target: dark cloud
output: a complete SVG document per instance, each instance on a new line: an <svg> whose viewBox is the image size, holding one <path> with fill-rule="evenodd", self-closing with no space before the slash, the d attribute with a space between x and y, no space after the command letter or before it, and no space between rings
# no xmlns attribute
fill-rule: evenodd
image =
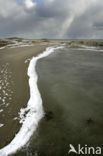
<svg viewBox="0 0 103 156"><path fill-rule="evenodd" d="M38 2L37 4L35 0L34 1L30 0L5 0L5 4L3 0L0 0L0 38L5 37L14 36L18 36L28 38L81 38L103 38L103 24L102 20L103 14L103 2L100 0L47 0L42 0Z"/></svg>
<svg viewBox="0 0 103 156"><path fill-rule="evenodd" d="M103 23L94 23L93 26L94 28L101 31L102 29L103 31Z"/></svg>

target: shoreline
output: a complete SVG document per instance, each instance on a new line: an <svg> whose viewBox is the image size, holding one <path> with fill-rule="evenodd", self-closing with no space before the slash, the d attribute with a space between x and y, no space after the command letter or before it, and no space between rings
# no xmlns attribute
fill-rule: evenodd
<svg viewBox="0 0 103 156"><path fill-rule="evenodd" d="M30 98L29 100L26 108L21 108L20 111L20 118L21 118L19 122L23 124L22 125L20 129L11 142L6 146L1 149L0 148L0 153L2 156L5 152L6 155L15 153L15 152L23 147L29 140L32 135L36 129L39 121L44 115L42 105L42 100L37 86L37 82L38 76L36 74L36 68L35 68L37 60L41 59L42 58L47 56L56 50L57 49L62 48L64 47L59 47L55 48L53 47L49 47L51 48L46 48L46 50L42 53L31 59L28 69L29 82L30 90ZM25 135L25 140L24 138ZM35 104L34 102L35 100ZM33 87L34 86L36 87ZM28 114L25 114L26 113Z"/></svg>
<svg viewBox="0 0 103 156"><path fill-rule="evenodd" d="M5 105L3 108L4 110L0 112L1 122L0 120L1 125L4 124L1 128L0 126L0 144L1 148L10 143L12 139L18 132L20 130L21 124L19 123L20 119L18 113L22 107L23 108L26 110L21 111L22 113L26 111L27 114L29 110L27 109L25 109L27 105L29 98L30 91L29 90L27 73L28 63L32 61L31 59L32 57L37 58L38 58L36 61L41 58L42 58L43 53L46 48L47 47L51 46L53 43L52 44L40 45L36 45L32 47L23 47L11 49L6 49L0 50L1 67L0 68L2 78L3 80L3 76L2 72L5 71L4 74L4 81L5 79L5 77L9 76L12 77L7 80L10 81L10 85L9 86L11 90L12 94L12 98L10 104L6 109ZM65 50L70 50L71 52L71 49L70 49L65 46ZM9 88L7 88L4 90L6 94L8 89ZM79 48L76 50L80 53L81 53ZM90 50L88 49L83 49L85 53L85 51ZM25 114L21 114L21 117L25 116ZM6 120L5 116L8 115L8 117ZM94 48L93 50L93 54L95 52ZM48 55L48 52L47 51L46 56ZM61 56L63 56L63 53L61 53ZM34 72L33 68L32 68L32 72ZM59 47L60 43L58 43L58 45ZM74 48L74 54L75 52L76 48L75 50ZM5 137L4 134L7 134ZM56 45L53 46L56 47ZM48 50L50 50L49 47ZM101 55L103 54L101 53L100 53ZM55 60L56 62L58 61L56 60ZM34 64L37 62L33 61L35 62ZM35 65L31 66L33 67ZM5 86L6 85L2 86L5 87ZM30 86L35 86L33 85L32 85ZM2 95L1 92L0 95ZM71 55L73 54L72 52ZM37 55L40 54L39 56ZM7 75L5 75L6 74L7 72Z"/></svg>
<svg viewBox="0 0 103 156"><path fill-rule="evenodd" d="M4 124L4 126L2 127L0 127L0 149L10 143L12 139L13 139L15 135L19 130L21 126L21 125L19 122L19 118L18 112L20 112L20 109L26 107L29 97L29 90L27 73L27 69L28 63L25 63L25 60L32 57L33 56L35 56L40 53L44 51L45 47L46 46L41 46L37 45L33 47L20 48L10 49L6 49L0 50L0 56L1 60L0 61L1 67L7 63L9 64L8 67L8 76L11 71L11 78L9 78L7 83L10 83L10 87L5 89L6 94L8 93L9 94L7 89L11 89L12 93L12 97L7 97L5 96L7 99L6 98L5 105L9 99L10 102L8 106L7 108L6 105L2 106L3 108L3 112L0 112L0 122ZM2 92L3 90L4 89L0 90L0 94L2 95L2 99L4 97L3 93ZM5 118L6 115L8 115L8 118ZM2 101L0 101L0 104L2 104ZM14 120L14 118L17 118L17 120ZM9 98L12 98L10 101ZM4 75L5 76L4 74L2 77L2 79ZM6 68L5 70L7 70ZM5 135L6 133L6 137Z"/></svg>

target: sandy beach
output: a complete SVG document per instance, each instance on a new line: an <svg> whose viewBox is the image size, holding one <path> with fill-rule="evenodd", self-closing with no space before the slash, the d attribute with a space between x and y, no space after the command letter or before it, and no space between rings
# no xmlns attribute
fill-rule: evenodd
<svg viewBox="0 0 103 156"><path fill-rule="evenodd" d="M4 125L4 126L0 128L0 148L4 147L6 145L14 138L15 134L19 131L20 127L19 119L15 120L12 120L19 116L18 113L20 110L20 108L25 108L29 99L29 89L27 71L29 61L26 63L25 61L30 58L31 59L32 57L37 55L45 50L46 46L35 45L31 47L13 48L0 50L0 64L1 72L4 67L3 66L7 65L4 70L4 72L7 68L8 72L8 76L11 75L11 76L8 80L10 84L9 88L5 88L5 92L8 93L8 89L10 89L12 92L12 96L11 98L7 96L6 97L5 103L3 107L0 109L4 108L4 111L0 113L0 123L3 123ZM0 90L0 94L3 96L4 96L2 92L4 90ZM2 76L3 79L3 73L0 73L0 77ZM7 103L10 102L8 106L6 108L6 103ZM0 105L2 105L2 101L0 99Z"/></svg>

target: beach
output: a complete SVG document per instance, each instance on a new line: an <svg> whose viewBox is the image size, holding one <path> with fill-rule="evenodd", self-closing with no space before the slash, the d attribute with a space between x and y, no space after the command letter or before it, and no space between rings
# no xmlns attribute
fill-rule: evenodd
<svg viewBox="0 0 103 156"><path fill-rule="evenodd" d="M10 48L0 49L0 87L1 85L0 94L0 111L0 121L1 125L0 130L0 149L7 146L15 137L19 133L20 129L24 123L20 123L20 108L26 108L31 95L35 89L37 86L37 93L33 99L35 104L35 99L39 97L42 102L42 112L39 113L43 113L38 120L35 131L31 132L29 137L29 141L25 142L25 146L21 144L22 145L19 149L9 155L13 154L17 156L68 156L69 144L72 144L76 147L78 143L82 145L101 146L102 144L103 132L102 134L103 123L102 119L103 113L102 114L103 105L102 101L103 101L102 95L103 89L103 82L102 78L103 74L103 50L97 47L88 47L86 44L84 48L80 43L78 46L78 42L74 41L72 43L64 41L55 41L45 42L41 41L29 46L21 47ZM34 79L32 80L36 82L30 86L30 79L33 72L33 78L37 76L37 80ZM33 85L35 86L33 90L31 94L31 89ZM26 111L27 115L30 110L28 108ZM28 127L30 130L34 127ZM33 65L36 69L34 72ZM35 111L31 113L35 113ZM27 137L25 134L25 138ZM73 153L70 155L74 155Z"/></svg>
<svg viewBox="0 0 103 156"><path fill-rule="evenodd" d="M4 73L6 69L7 69L8 74L7 79L8 83L10 83L4 90L5 92L5 94L7 93L9 94L11 90L11 97L8 96L10 95L6 95L3 94L3 87L0 93L1 93L2 97L1 98L5 96L6 97L4 105L0 108L4 110L4 111L0 113L0 123L3 123L4 125L4 126L0 128L0 148L6 145L14 138L15 134L19 131L21 124L19 123L19 119L15 120L16 116L18 119L18 112L19 112L21 108L25 108L29 99L30 95L29 94L29 88L28 81L27 70L29 62L25 63L26 59L30 59L34 56L38 55L41 52L45 50L45 46L41 46L37 45L32 47L28 47L9 49L4 49L0 51L0 62L1 72L3 68L4 70L4 72L2 73L1 73L3 81L5 80L4 77L5 76ZM8 106L5 105L9 102ZM2 106L2 100L1 101L0 101ZM8 77L11 76L10 78ZM7 82L3 82L6 83L7 83ZM10 91L7 90L9 89Z"/></svg>

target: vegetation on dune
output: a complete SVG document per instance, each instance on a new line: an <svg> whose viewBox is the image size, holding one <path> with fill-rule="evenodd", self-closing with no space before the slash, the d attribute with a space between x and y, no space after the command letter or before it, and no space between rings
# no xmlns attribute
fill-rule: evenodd
<svg viewBox="0 0 103 156"><path fill-rule="evenodd" d="M6 38L9 40L14 40L20 42L24 39L22 38L15 37Z"/></svg>
<svg viewBox="0 0 103 156"><path fill-rule="evenodd" d="M103 46L103 40L72 40L68 42L67 41L67 45L72 48L75 48L83 46L97 47L100 48L98 47L102 48Z"/></svg>
<svg viewBox="0 0 103 156"><path fill-rule="evenodd" d="M3 47L9 45L9 44L13 44L13 42L5 40L0 40L0 47Z"/></svg>

